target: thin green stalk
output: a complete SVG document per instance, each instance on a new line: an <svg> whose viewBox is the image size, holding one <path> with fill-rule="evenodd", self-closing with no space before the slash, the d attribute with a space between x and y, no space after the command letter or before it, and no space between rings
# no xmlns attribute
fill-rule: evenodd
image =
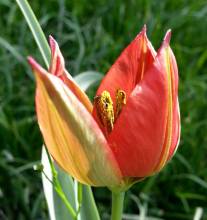
<svg viewBox="0 0 207 220"><path fill-rule="evenodd" d="M75 198L76 196L76 210L77 220L81 219L80 212L82 204L82 197L83 189L83 185L76 180L74 180Z"/></svg>
<svg viewBox="0 0 207 220"><path fill-rule="evenodd" d="M77 214L76 212L71 205L65 195L59 182L57 178L56 181L54 180L55 189L58 194L66 206L71 215L74 220L78 219L77 218Z"/></svg>
<svg viewBox="0 0 207 220"><path fill-rule="evenodd" d="M44 171L42 171L44 175L50 183L51 183L55 190L62 200L70 213L73 219L76 220L77 218L78 212L77 214L71 205L68 201L66 197L58 180L58 179L55 180L54 178L52 182L50 179Z"/></svg>
<svg viewBox="0 0 207 220"><path fill-rule="evenodd" d="M77 214L75 210L74 210L72 206L69 202L65 195L65 194L62 189L61 185L58 179L58 174L52 161L49 153L47 149L48 148L44 148L46 149L46 151L49 161L52 173L53 179L53 186L55 190L58 194L67 208L71 215L74 220L78 219L77 218Z"/></svg>
<svg viewBox="0 0 207 220"><path fill-rule="evenodd" d="M118 192L112 192L112 209L111 220L120 220L122 219L123 207L125 192L121 192L117 193Z"/></svg>
<svg viewBox="0 0 207 220"><path fill-rule="evenodd" d="M77 213L79 214L82 204L82 199L83 189L83 185L79 182L77 182L78 186L78 190L77 194L78 200L78 206Z"/></svg>

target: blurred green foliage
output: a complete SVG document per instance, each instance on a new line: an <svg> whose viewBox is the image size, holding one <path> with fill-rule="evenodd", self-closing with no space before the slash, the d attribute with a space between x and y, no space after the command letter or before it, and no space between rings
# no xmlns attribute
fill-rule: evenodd
<svg viewBox="0 0 207 220"><path fill-rule="evenodd" d="M167 29L172 28L172 39L171 44L178 62L180 77L179 97L181 106L182 132L180 147L175 157L160 174L147 179L141 183L134 186L127 194L125 205L125 214L137 214L147 212L147 215L165 219L193 219L197 207L201 207L203 212L203 219L207 219L207 104L207 7L206 0L141 0L115 1L97 0L54 0L48 1L32 0L29 1L47 37L50 33L57 39L66 60L66 66L72 75L88 70L94 70L105 73L125 46L135 37L146 22L148 29L148 35L153 44L158 48ZM0 25L1 29L0 36L0 153L0 219L16 219L20 220L29 219L48 219L47 209L42 190L40 174L35 172L32 168L40 159L40 154L42 139L36 121L34 106L34 83L32 73L26 62L26 55L32 55L43 64L41 56L24 19L15 2L11 0L0 0ZM110 193L105 189L95 189L95 197L104 220L110 212ZM94 96L94 88L88 93Z"/></svg>

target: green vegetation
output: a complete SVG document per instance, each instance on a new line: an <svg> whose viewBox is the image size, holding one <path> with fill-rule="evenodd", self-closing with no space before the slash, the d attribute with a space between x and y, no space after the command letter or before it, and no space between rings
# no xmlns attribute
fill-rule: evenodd
<svg viewBox="0 0 207 220"><path fill-rule="evenodd" d="M126 195L125 212L128 216L146 212L148 216L152 216L163 219L182 220L193 219L197 207L202 207L203 219L207 219L207 100L207 28L207 6L205 0L148 0L109 1L99 0L55 0L47 1L35 0L30 3L46 35L52 34L58 41L65 58L67 67L72 75L88 70L94 70L105 73L125 46L135 37L146 22L148 29L148 35L154 46L158 48L167 29L172 28L172 39L171 44L177 59L180 75L180 91L179 95L181 107L182 131L180 146L176 155L168 165L160 174L145 180L141 183L134 186ZM42 140L36 121L34 105L34 90L35 86L32 73L26 61L26 55L32 55L43 64L42 58L24 19L14 0L0 0L0 25L1 29L0 36L0 161L0 219L9 220L48 219L48 215L41 184L41 175L33 170L33 165L39 163ZM108 219L110 203L110 195L106 189L94 189L95 197L103 219ZM95 90L91 89L88 93L92 98Z"/></svg>

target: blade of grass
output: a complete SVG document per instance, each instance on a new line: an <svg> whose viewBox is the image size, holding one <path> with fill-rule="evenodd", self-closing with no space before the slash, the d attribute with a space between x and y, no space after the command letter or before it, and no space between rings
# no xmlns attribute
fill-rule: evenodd
<svg viewBox="0 0 207 220"><path fill-rule="evenodd" d="M5 39L1 37L0 38L0 43L1 47L3 47L7 50L20 62L24 65L26 66L26 62L25 59L20 55L22 54L19 54L17 50Z"/></svg>
<svg viewBox="0 0 207 220"><path fill-rule="evenodd" d="M22 12L26 20L31 31L38 46L43 58L47 68L49 67L50 55L50 49L44 34L33 12L30 6L27 1L28 0L16 0L16 1Z"/></svg>
<svg viewBox="0 0 207 220"><path fill-rule="evenodd" d="M24 58L13 45L12 45L5 39L1 37L0 38L0 46L4 48L11 53L12 56L26 67L27 67L27 64ZM32 74L30 73L32 72L27 71L26 72L31 79L33 79L34 78Z"/></svg>

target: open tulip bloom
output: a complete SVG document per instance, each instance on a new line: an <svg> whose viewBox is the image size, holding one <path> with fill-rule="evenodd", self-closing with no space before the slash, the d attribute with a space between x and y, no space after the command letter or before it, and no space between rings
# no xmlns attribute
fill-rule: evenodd
<svg viewBox="0 0 207 220"><path fill-rule="evenodd" d="M178 72L175 58L169 45L171 32L167 32L160 48L156 53L146 35L146 26L124 50L112 66L102 81L97 91L93 105L87 96L75 82L65 68L64 59L55 40L50 36L51 58L50 67L48 71L42 68L31 56L29 60L36 78L37 85L36 92L36 109L38 121L47 149L59 166L80 182L86 184L94 186L106 186L112 189L124 190L135 182L159 172L172 157L177 148L180 135L180 118L178 98Z"/></svg>

